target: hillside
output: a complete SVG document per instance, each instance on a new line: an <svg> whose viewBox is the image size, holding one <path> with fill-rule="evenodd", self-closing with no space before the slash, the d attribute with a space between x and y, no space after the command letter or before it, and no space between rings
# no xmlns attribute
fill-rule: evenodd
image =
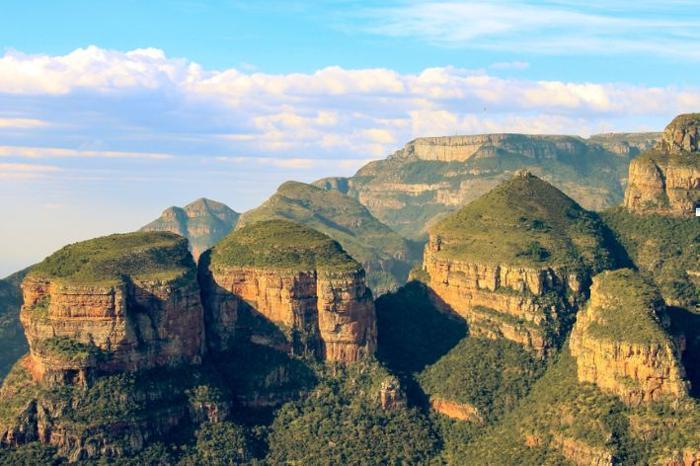
<svg viewBox="0 0 700 466"><path fill-rule="evenodd" d="M516 134L499 134L421 138L414 140L384 160L370 162L349 178L331 178L319 180L313 184L326 189L337 190L357 199L378 219L405 236L414 239L423 238L428 227L435 218L477 198L519 170L524 168L556 186L586 208L598 210L616 205L622 202L629 163L631 159L657 142L661 134L655 133L597 135L587 139L569 136L539 136Z"/></svg>
<svg viewBox="0 0 700 466"><path fill-rule="evenodd" d="M2 343L0 346L0 379L6 375L12 366L28 349L26 339L22 328L19 321L19 312L22 302L22 297L20 285L28 271L28 268L0 280L0 340Z"/></svg>
<svg viewBox="0 0 700 466"><path fill-rule="evenodd" d="M240 219L237 228L263 220L276 219L283 219L306 225L327 235L340 243L345 250L355 259L362 264L367 274L368 284L377 296L396 288L405 282L412 263L418 258L413 245L378 220L363 206L354 199L334 191L326 191L314 186L297 182L286 182L280 186L275 194L258 207L243 214Z"/></svg>
<svg viewBox="0 0 700 466"><path fill-rule="evenodd" d="M202 253L214 245L236 226L240 215L224 204L204 198L200 198L183 207L170 207L164 211L159 218L142 227L139 231L166 231L178 234L188 239L193 256L197 260Z"/></svg>

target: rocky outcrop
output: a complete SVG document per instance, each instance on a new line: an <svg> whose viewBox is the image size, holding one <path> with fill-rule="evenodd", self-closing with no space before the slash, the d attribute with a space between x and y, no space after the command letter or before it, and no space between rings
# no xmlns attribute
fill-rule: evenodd
<svg viewBox="0 0 700 466"><path fill-rule="evenodd" d="M674 341L666 334L665 328L668 322L660 295L638 275L630 270L625 269L612 272L605 272L593 278L590 301L584 310L579 312L570 340L570 350L577 363L578 381L596 384L603 391L617 395L628 405L636 406L640 404L663 400L676 400L687 396L687 383L684 378L684 371L680 361L680 352Z"/></svg>
<svg viewBox="0 0 700 466"><path fill-rule="evenodd" d="M379 392L379 399L381 407L386 410L395 410L407 406L407 400L405 392L401 384L399 379L393 376L391 376L382 381Z"/></svg>
<svg viewBox="0 0 700 466"><path fill-rule="evenodd" d="M22 283L23 301L20 317L30 348L30 371L36 380L48 383L87 385L97 373L130 372L162 366L200 363L204 347L203 314L195 267L188 252L185 240L171 233L134 233L100 238L64 248L33 269ZM74 262L85 268L86 277L82 275L80 268L64 273ZM153 257L162 257L162 263L148 264Z"/></svg>
<svg viewBox="0 0 700 466"><path fill-rule="evenodd" d="M552 446L556 449L567 459L577 465L582 466L612 466L614 464L614 456L612 452L606 448L590 446L583 441L558 435L554 435L552 441Z"/></svg>
<svg viewBox="0 0 700 466"><path fill-rule="evenodd" d="M656 213L677 216L695 216L695 208L700 201L700 114L688 114L676 117L666 128L662 136L662 141L654 148L646 152L631 162L629 169L628 184L623 205L630 211L640 213Z"/></svg>
<svg viewBox="0 0 700 466"><path fill-rule="evenodd" d="M653 463L662 466L696 466L700 465L700 448L694 448L690 449L675 452L665 457L659 458Z"/></svg>
<svg viewBox="0 0 700 466"><path fill-rule="evenodd" d="M441 414L450 418L462 421L466 421L478 424L482 424L484 420L476 407L468 403L461 403L436 397L431 397L430 401L430 405L433 410Z"/></svg>
<svg viewBox="0 0 700 466"><path fill-rule="evenodd" d="M236 226L240 215L224 204L209 199L201 198L187 205L183 208L174 206L165 209L159 218L141 228L140 231L166 231L178 234L188 239L192 254L196 261L205 250L210 248L220 240Z"/></svg>
<svg viewBox="0 0 700 466"><path fill-rule="evenodd" d="M234 232L201 263L200 274L205 289L207 330L210 347L216 351L227 350L238 338L299 353L310 351L326 361L352 362L373 354L376 344L376 324L372 294L365 284L365 274L361 267L341 250L339 245L320 233L297 224L279 220L254 223ZM228 252L234 248L258 247L261 255L268 251L285 255L288 247L293 261L286 265L284 259L265 267L237 263L238 255ZM308 247L308 257L315 263L314 241L319 241L319 249L332 248L341 267L329 266L319 263L305 265L296 258ZM284 229L285 233L277 236L276 229ZM277 330L272 330L266 323L273 323ZM309 235L314 239L310 241L304 235Z"/></svg>

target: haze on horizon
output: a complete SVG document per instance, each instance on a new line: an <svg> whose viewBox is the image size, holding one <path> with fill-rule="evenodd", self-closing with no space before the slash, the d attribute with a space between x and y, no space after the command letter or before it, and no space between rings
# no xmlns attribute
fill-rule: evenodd
<svg viewBox="0 0 700 466"><path fill-rule="evenodd" d="M700 29L700 11L689 1L668 1L661 7L650 2L514 1L484 2L390 1L260 2L186 0L167 2L69 0L65 2L7 0L0 21L0 199L6 211L0 233L0 277L32 264L66 243L113 232L133 230L155 218L168 205L182 205L202 196L222 201L240 213L261 203L285 180L311 181L324 176L349 175L370 160L384 157L415 137L494 132L550 133L587 136L599 132L658 131L677 114L700 110Z"/></svg>

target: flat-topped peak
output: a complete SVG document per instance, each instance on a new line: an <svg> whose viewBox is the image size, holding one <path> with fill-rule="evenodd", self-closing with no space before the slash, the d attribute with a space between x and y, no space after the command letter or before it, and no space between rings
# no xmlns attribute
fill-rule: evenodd
<svg viewBox="0 0 700 466"><path fill-rule="evenodd" d="M339 270L361 269L360 265L345 252L339 244L326 235L306 226L285 220L264 220L263 221L244 226L230 234L212 249L211 261L214 266L253 267L276 269L315 270L322 269Z"/></svg>

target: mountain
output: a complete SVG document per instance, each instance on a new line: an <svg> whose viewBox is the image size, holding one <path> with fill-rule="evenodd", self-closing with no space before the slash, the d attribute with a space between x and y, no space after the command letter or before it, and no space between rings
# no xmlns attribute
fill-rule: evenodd
<svg viewBox="0 0 700 466"><path fill-rule="evenodd" d="M376 295L380 295L405 283L410 269L420 256L416 253L416 247L378 220L362 205L354 199L334 191L326 191L312 185L290 181L281 185L275 194L260 206L243 214L240 219L237 228L263 220L276 219L284 219L303 224L322 232L339 242L350 255L362 264L367 274L368 284Z"/></svg>
<svg viewBox="0 0 700 466"><path fill-rule="evenodd" d="M25 269L0 280L0 341L2 341L2 345L0 345L0 378L3 378L9 371L12 366L28 349L27 342L23 330L19 321L19 312L22 302L22 296L20 285L29 269Z"/></svg>
<svg viewBox="0 0 700 466"><path fill-rule="evenodd" d="M423 268L428 277L426 282L441 301L450 309L466 319L471 333L493 338L506 338L543 354L558 346L566 332L577 307L586 297L586 290L592 275L614 265L614 258L607 246L606 231L602 222L556 188L526 171L521 172L442 220L430 229L428 245L425 250Z"/></svg>
<svg viewBox="0 0 700 466"><path fill-rule="evenodd" d="M700 113L677 116L664 130L660 143L633 160L629 168L629 179L624 201L624 205L629 211L637 213L657 213L682 217L694 217L696 207L700 207Z"/></svg>
<svg viewBox="0 0 700 466"><path fill-rule="evenodd" d="M544 136L513 134L498 134L421 138L414 140L384 160L370 162L349 178L327 178L313 183L325 189L337 190L355 198L369 209L375 217L408 238L418 239L424 237L428 227L434 219L482 195L502 181L509 178L519 169L524 168L558 187L586 208L598 210L616 205L623 199L625 180L630 159L654 145L661 138L658 133L596 135L588 139L569 136Z"/></svg>
<svg viewBox="0 0 700 466"><path fill-rule="evenodd" d="M167 231L178 234L188 239L193 257L197 260L202 253L214 245L234 228L238 222L239 214L224 204L204 198L200 198L182 208L173 206L165 209L159 218L141 228L140 231Z"/></svg>
<svg viewBox="0 0 700 466"><path fill-rule="evenodd" d="M298 224L282 220L268 220L247 225L233 232L211 250L204 258L200 275L205 289L209 342L214 351L227 350L233 337L245 339L296 353L312 353L328 361L354 362L373 354L376 343L376 328L372 294L365 284L365 274L361 266L344 251L339 244L320 232ZM256 326L253 322L258 315L279 328L270 332L270 327ZM240 325L234 330L231 325L234 318Z"/></svg>

